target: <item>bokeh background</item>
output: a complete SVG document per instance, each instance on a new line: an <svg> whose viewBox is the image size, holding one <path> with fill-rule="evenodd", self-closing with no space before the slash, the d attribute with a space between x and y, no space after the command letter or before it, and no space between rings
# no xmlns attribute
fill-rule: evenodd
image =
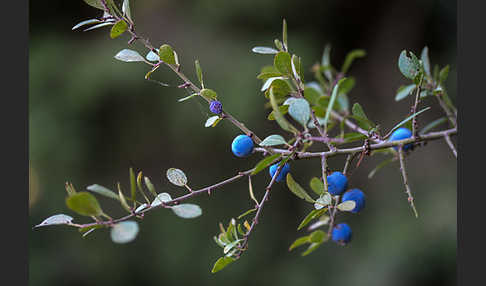
<svg viewBox="0 0 486 286"><path fill-rule="evenodd" d="M407 202L397 164L382 170L370 181L367 177L369 171L383 159L379 155L367 159L352 173L350 186L361 188L367 194L367 207L359 216L349 215L340 218L353 228L353 242L344 248L332 243L325 244L310 256L300 257L301 249L288 253L288 246L303 233L295 230L312 206L294 197L283 183L277 186L250 241L250 250L236 263L216 275L210 273L211 266L223 252L211 239L218 231L218 222L225 222L252 207L245 180L227 186L210 197L198 197L195 201L203 207L204 215L196 220L180 220L170 212L161 210L148 215L140 225L142 229L134 242L124 245L112 244L107 230L96 231L83 240L75 229L57 226L29 231L29 285L283 285L456 285L456 162L443 141L434 141L412 153L407 159L410 182L421 218L415 219ZM208 114L207 107L195 101L177 102L186 93L174 87L162 87L143 79L148 68L144 64L119 62L112 57L126 46L127 36L110 41L108 28L87 32L71 31L72 25L101 13L80 1L53 1L30 1L29 100L30 228L52 214L71 213L65 205L64 182L71 181L79 191L94 182L113 188L117 181L128 187L128 167L133 166L151 178L156 187L175 196L184 193L165 179L165 170L174 166L187 172L192 187L202 187L234 175L236 171L249 169L261 158L258 154L245 159L235 158L230 151L231 140L240 132L232 124L223 121L217 128L203 128ZM366 49L368 56L355 62L349 74L356 77L356 87L349 95L351 103L360 102L370 118L387 130L408 114L412 99L395 103L394 98L398 86L406 82L396 66L401 49L413 50L417 55L426 44L433 64L452 65L447 85L452 100L456 102L456 2L443 0L399 1L297 1L265 0L229 1L223 0L174 1L131 1L138 32L149 37L154 45L169 43L177 50L185 73L194 79L193 60L200 59L207 86L217 91L226 109L263 137L276 132L278 125L265 119L270 110L264 108L265 99L260 91L261 81L255 78L261 67L272 62L272 56L252 54L251 47L259 45L273 46L273 39L280 37L282 18L287 18L291 50L302 57L306 79L311 78L310 66L320 60L325 43L332 43L332 63L339 68L347 52L356 48ZM310 178L319 175L319 161L301 161L291 164L294 177L306 187ZM423 104L433 108L421 117L421 123L441 117L441 111L434 100L426 99ZM174 86L180 83L176 76L161 68L153 77ZM108 199L100 198L105 210L113 216L120 216L124 211ZM254 180L256 196L261 196L268 175L264 172ZM343 157L330 161L331 169L342 169ZM86 222L86 218L74 215L76 222ZM133 49L145 51L139 43Z"/></svg>

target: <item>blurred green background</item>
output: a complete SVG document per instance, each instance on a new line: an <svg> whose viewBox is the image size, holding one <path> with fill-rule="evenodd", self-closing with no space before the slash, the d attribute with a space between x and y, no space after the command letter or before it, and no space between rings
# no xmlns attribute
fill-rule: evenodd
<svg viewBox="0 0 486 286"><path fill-rule="evenodd" d="M210 274L210 268L223 251L211 239L218 231L218 225L252 207L245 180L226 186L221 190L193 200L203 208L203 216L194 220L183 220L164 210L154 212L143 218L139 235L134 242L122 246L112 243L107 230L96 231L83 240L75 229L60 226L33 230L29 232L29 285L323 285L456 285L456 162L443 141L434 141L408 156L409 179L421 217L415 220L407 202L397 163L381 171L370 181L367 173L382 159L379 155L366 159L350 178L350 186L361 188L367 195L367 208L359 215L344 215L338 220L348 222L353 230L353 242L344 248L332 243L325 244L310 256L300 257L301 249L288 253L289 244L304 233L295 230L312 206L294 197L283 183L276 186L249 244L250 250L237 262L218 274ZM51 0L47 6L45 1L30 1L29 100L30 228L52 214L71 213L79 223L89 221L69 211L65 205L64 182L71 181L79 191L94 183L113 188L118 180L127 188L129 166L143 170L159 190L178 196L184 191L168 183L164 171L172 166L184 170L194 188L209 185L252 167L262 157L256 154L244 160L231 155L230 144L239 131L227 121L214 128L204 128L208 108L196 101L176 102L187 93L174 87L181 82L165 68L154 73L154 79L169 83L173 87L162 87L143 78L148 69L143 63L121 63L112 57L127 45L128 35L110 41L108 27L89 32L71 31L73 24L100 15L99 11L80 1ZM258 45L273 46L273 39L281 37L281 18L287 18L290 50L301 56L307 80L312 77L310 66L320 60L325 43L332 43L332 63L339 68L347 52L357 48L366 49L368 57L356 61L349 74L356 77L356 87L349 95L351 103L359 101L370 119L389 129L408 114L412 100L393 101L397 88L406 82L398 70L397 60L402 48L419 53L425 44L429 47L432 64L452 65L447 85L451 98L456 102L456 1L255 1L202 0L198 1L132 1L132 13L139 33L148 37L156 47L166 42L176 48L185 73L194 80L193 60L200 59L207 86L216 90L225 108L263 138L278 131L277 123L266 121L265 99L260 91L261 81L256 79L262 65L272 64L272 57L250 53L251 48ZM306 187L310 178L319 175L320 165L318 160L292 162L292 175ZM442 115L435 100L427 99L422 103L433 107L420 118L421 125ZM124 211L108 199L100 198L105 210L112 216L121 216ZM264 172L254 180L256 196L261 197L268 175ZM330 161L330 169L342 169L344 158L336 157ZM146 52L138 42L131 48Z"/></svg>

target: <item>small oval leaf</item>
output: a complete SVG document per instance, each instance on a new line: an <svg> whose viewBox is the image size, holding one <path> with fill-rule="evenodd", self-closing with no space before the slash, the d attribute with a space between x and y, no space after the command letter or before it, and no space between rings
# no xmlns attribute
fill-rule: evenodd
<svg viewBox="0 0 486 286"><path fill-rule="evenodd" d="M279 145L286 144L286 142L284 138L282 136L278 135L271 135L267 137L258 145L263 146L274 146Z"/></svg>
<svg viewBox="0 0 486 286"><path fill-rule="evenodd" d="M96 198L91 194L87 192L79 192L70 196L66 199L66 203L69 208L74 211L81 215L90 216L98 216L103 213L99 204Z"/></svg>
<svg viewBox="0 0 486 286"><path fill-rule="evenodd" d="M151 207L155 207L164 203L171 201L172 199L170 195L171 194L165 193L161 193L159 194L158 194L156 198L155 198L151 204Z"/></svg>
<svg viewBox="0 0 486 286"><path fill-rule="evenodd" d="M115 59L126 62L139 62L144 61L144 58L137 52L133 50L128 49L124 49L122 50L114 56L116 58Z"/></svg>
<svg viewBox="0 0 486 286"><path fill-rule="evenodd" d="M172 211L178 216L182 218L195 218L201 215L202 215L202 211L200 207L198 205L192 204L181 204L172 207Z"/></svg>
<svg viewBox="0 0 486 286"><path fill-rule="evenodd" d="M63 214L58 214L51 216L46 219L39 224L34 227L38 227L50 225L56 225L69 224L72 222L73 218L70 216Z"/></svg>
<svg viewBox="0 0 486 286"><path fill-rule="evenodd" d="M123 244L123 243L127 243L133 241L136 237L139 231L139 228L137 222L133 221L126 221L115 224L111 230L111 238L113 242Z"/></svg>
<svg viewBox="0 0 486 286"><path fill-rule="evenodd" d="M278 53L278 50L274 49L270 47L266 47L259 46L252 48L252 52L260 54L274 54Z"/></svg>
<svg viewBox="0 0 486 286"><path fill-rule="evenodd" d="M338 207L337 208L342 211L352 211L354 209L356 205L355 201L349 200L350 201L345 201L336 206Z"/></svg>
<svg viewBox="0 0 486 286"><path fill-rule="evenodd" d="M186 176L184 172L182 170L174 168L169 168L166 173L166 175L169 181L173 184L178 186L182 186L186 185L188 181Z"/></svg>

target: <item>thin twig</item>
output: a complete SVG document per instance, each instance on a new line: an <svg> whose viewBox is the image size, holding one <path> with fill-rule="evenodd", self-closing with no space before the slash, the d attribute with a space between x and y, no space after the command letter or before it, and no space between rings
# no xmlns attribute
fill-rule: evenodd
<svg viewBox="0 0 486 286"><path fill-rule="evenodd" d="M403 152L403 145L400 145L398 153L399 153L400 167L403 179L403 182L405 186L407 195L408 195L408 202L410 203L411 207L413 210L416 217L417 219L418 217L418 213L415 206L414 201L414 199L411 193L411 190L409 186L408 181L405 165L405 162Z"/></svg>
<svg viewBox="0 0 486 286"><path fill-rule="evenodd" d="M347 156L346 160L343 170L342 174L347 175L349 167L350 166L352 161L357 153L352 153Z"/></svg>
<svg viewBox="0 0 486 286"><path fill-rule="evenodd" d="M412 109L412 114L414 114L418 111L417 110L420 99L421 85L423 80L423 76L422 76L418 85L417 84L417 89L416 94L415 101L414 105ZM414 116L412 120L412 137L416 138L416 133L418 128L417 123L417 116Z"/></svg>
<svg viewBox="0 0 486 286"><path fill-rule="evenodd" d="M444 138L451 150L454 156L457 158L457 151L452 141L451 140L450 136L445 136Z"/></svg>
<svg viewBox="0 0 486 286"><path fill-rule="evenodd" d="M328 192L328 188L327 173L327 160L325 155L322 155L321 157L321 161L322 175L324 187L324 192Z"/></svg>

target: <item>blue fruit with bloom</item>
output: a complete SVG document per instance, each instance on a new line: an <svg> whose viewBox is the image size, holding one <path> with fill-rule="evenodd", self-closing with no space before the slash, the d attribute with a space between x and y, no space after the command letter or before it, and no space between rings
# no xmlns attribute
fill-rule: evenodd
<svg viewBox="0 0 486 286"><path fill-rule="evenodd" d="M275 182L279 182L281 181L286 177L290 170L290 166L289 163L285 163L275 180L277 181ZM279 163L276 163L269 168L269 173L272 179L277 170Z"/></svg>
<svg viewBox="0 0 486 286"><path fill-rule="evenodd" d="M333 228L332 233L332 240L338 243L342 244L346 244L351 241L352 233L351 229L348 224L344 223L340 223Z"/></svg>
<svg viewBox="0 0 486 286"><path fill-rule="evenodd" d="M347 201L354 201L356 205L355 206L353 210L350 211L353 213L357 213L361 211L365 206L365 196L363 192L361 190L357 189L352 189L348 191L343 194L342 198L342 202Z"/></svg>
<svg viewBox="0 0 486 286"><path fill-rule="evenodd" d="M411 138L412 134L412 133L409 129L405 128L401 127L403 128L399 128L393 132L389 139L389 141L397 141L405 139ZM412 147L412 143L410 143L403 146L403 150L408 150ZM398 150L398 146L396 146L392 147L396 150Z"/></svg>
<svg viewBox="0 0 486 286"><path fill-rule="evenodd" d="M235 137L233 141L231 146L233 154L237 156L238 157L245 157L252 153L254 147L254 143L252 139L248 136L243 134L236 137Z"/></svg>
<svg viewBox="0 0 486 286"><path fill-rule="evenodd" d="M212 102L211 100L209 107L211 112L212 112L216 114L221 114L222 112L222 103L220 101L214 100Z"/></svg>
<svg viewBox="0 0 486 286"><path fill-rule="evenodd" d="M348 181L346 176L340 172L335 171L331 175L327 176L328 190L328 192L332 195L339 195L343 193L347 188L348 184Z"/></svg>

